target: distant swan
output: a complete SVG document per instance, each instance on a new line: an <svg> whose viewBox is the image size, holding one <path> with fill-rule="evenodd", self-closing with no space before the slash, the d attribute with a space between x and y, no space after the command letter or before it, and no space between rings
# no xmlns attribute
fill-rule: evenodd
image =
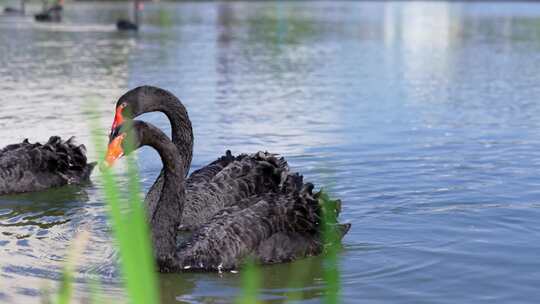
<svg viewBox="0 0 540 304"><path fill-rule="evenodd" d="M17 193L38 191L50 188L71 184L80 184L88 181L95 163L87 163L86 152L84 145L75 146L73 137L66 141L62 141L60 137L52 136L46 144L34 143L25 140L21 143L9 145L0 150L0 195Z"/></svg>
<svg viewBox="0 0 540 304"><path fill-rule="evenodd" d="M20 7L19 9L12 7L5 7L4 9L4 13L10 15L16 15L14 14L20 15L24 15L25 13L25 4L26 0L20 0Z"/></svg>
<svg viewBox="0 0 540 304"><path fill-rule="evenodd" d="M48 8L44 8L43 11L34 15L35 20L41 22L60 22L62 19L62 15L63 8L62 4L56 4Z"/></svg>
<svg viewBox="0 0 540 304"><path fill-rule="evenodd" d="M14 15L12 14L17 14L24 15L24 10L20 9L18 9L11 7L5 7L4 9L4 13L7 14Z"/></svg>
<svg viewBox="0 0 540 304"><path fill-rule="evenodd" d="M143 6L142 2L138 0L134 0L133 4L134 4L133 10L134 20L134 21L129 20L125 19L119 19L116 24L118 30L121 31L138 31L139 28L140 12L142 10Z"/></svg>
<svg viewBox="0 0 540 304"><path fill-rule="evenodd" d="M117 21L116 25L118 30L123 31L137 31L138 29L138 25L128 20L121 19Z"/></svg>
<svg viewBox="0 0 540 304"><path fill-rule="evenodd" d="M105 162L110 166L122 155L128 154L142 146L149 146L157 150L163 163L163 171L160 177L162 185L157 193L158 199L149 217L155 256L161 272L194 271L217 271L237 268L249 257L253 257L259 263L267 264L287 262L310 255L320 254L324 246L321 234L321 207L317 195L312 193L313 185L309 183L303 183L301 175L288 172L287 168L282 168L271 163L273 156L267 153L260 152L250 158L268 158L268 163L256 168L262 184L268 183L267 190L238 200L236 204L222 209L209 218L205 223L195 228L193 234L188 240L177 245L177 227L189 216L183 213L186 203L186 171L191 155L179 150L162 131L147 123L137 120L115 126L111 136ZM255 186L242 180L244 171L251 172L240 167L235 167L227 179L239 181L237 187L227 189L233 194L244 187ZM335 226L340 238L349 230L350 224ZM128 146L125 142L128 132L133 132L133 144ZM223 185L217 183L207 189L198 189L201 194Z"/></svg>

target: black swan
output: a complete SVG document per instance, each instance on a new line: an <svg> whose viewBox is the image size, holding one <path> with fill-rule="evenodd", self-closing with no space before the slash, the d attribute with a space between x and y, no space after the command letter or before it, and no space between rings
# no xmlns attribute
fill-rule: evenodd
<svg viewBox="0 0 540 304"><path fill-rule="evenodd" d="M139 28L140 12L142 9L142 2L141 2L137 0L133 2L135 3L133 8L134 12L134 22L124 19L119 19L116 24L118 30L121 31L138 31Z"/></svg>
<svg viewBox="0 0 540 304"><path fill-rule="evenodd" d="M20 12L21 11L17 9L12 7L5 7L4 9L4 13L11 14L19 14Z"/></svg>
<svg viewBox="0 0 540 304"><path fill-rule="evenodd" d="M204 223L223 208L233 206L242 200L253 195L265 193L277 186L278 181L270 176L261 174L269 165L273 171L288 172L287 162L282 158L278 158L271 154L261 152L251 155L243 154L235 157L228 150L224 155L208 165L193 172L186 182L186 202L184 208L182 226L182 230L193 230ZM192 126L187 111L178 98L168 91L153 86L143 86L131 90L119 98L112 127L111 139L114 135L114 129L124 121L128 120L147 112L159 111L164 113L169 119L172 126L172 140L183 158L183 172L187 175L191 163L193 148L193 135ZM150 189L147 195L148 211L152 214L160 195L163 182L163 170L159 177Z"/></svg>
<svg viewBox="0 0 540 304"><path fill-rule="evenodd" d="M41 22L60 22L62 19L62 14L63 8L62 4L58 3L48 8L44 8L42 12L39 13L34 15L35 20Z"/></svg>
<svg viewBox="0 0 540 304"><path fill-rule="evenodd" d="M122 19L121 19L117 21L116 25L118 30L123 31L137 31L139 27L138 24L132 22L128 20Z"/></svg>
<svg viewBox="0 0 540 304"><path fill-rule="evenodd" d="M75 145L73 137L66 141L62 141L60 137L56 136L52 136L46 144L34 143L30 143L26 139L22 143L9 145L0 150L0 195L16 193L39 191L49 188L61 186L69 184L80 184L88 181L95 163L87 163L86 152L84 145Z"/></svg>
<svg viewBox="0 0 540 304"><path fill-rule="evenodd" d="M276 180L272 190L260 195L255 195L241 200L234 206L222 209L197 228L187 241L176 244L177 228L187 217L183 213L186 201L186 162L190 157L178 150L164 133L150 124L135 120L116 127L111 138L105 161L111 167L116 159L146 145L157 150L163 163L162 184L156 206L149 218L155 255L160 272L197 271L217 271L233 269L242 265L246 258L253 258L259 263L266 264L286 262L307 256L321 253L324 247L320 233L322 208L317 198L317 194L312 194L313 184L303 183L301 175L275 169L272 164L268 164L260 174ZM335 226L340 238L349 230L350 224ZM132 138L131 144L126 144L126 138Z"/></svg>
<svg viewBox="0 0 540 304"><path fill-rule="evenodd" d="M25 4L26 0L20 0L20 9L15 8L11 7L5 7L4 9L4 13L7 14L14 15L12 14L24 15L25 13Z"/></svg>
<svg viewBox="0 0 540 304"><path fill-rule="evenodd" d="M18 9L11 7L5 7L4 9L4 13L6 14L15 15L13 14L23 15L25 14L24 9Z"/></svg>

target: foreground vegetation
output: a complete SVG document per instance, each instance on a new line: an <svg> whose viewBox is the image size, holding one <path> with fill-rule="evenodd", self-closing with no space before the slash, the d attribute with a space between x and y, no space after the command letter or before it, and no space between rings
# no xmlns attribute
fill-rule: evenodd
<svg viewBox="0 0 540 304"><path fill-rule="evenodd" d="M136 304L148 304L161 302L156 268L153 260L149 229L145 216L144 204L140 186L137 164L133 154L127 157L127 166L128 188L126 192L118 188L117 180L109 168L103 168L99 174L99 179L103 186L104 195L108 206L108 216L112 231L115 244L119 253L122 285L127 298L124 302ZM324 241L327 245L324 254L324 278L325 284L324 303L334 304L340 302L340 291L338 261L339 238L335 228L336 222L336 213L335 202L330 199L327 194L323 193L318 200L323 207L323 221L322 228ZM76 236L66 258L62 281L58 290L54 296L44 291L43 303L52 303L65 304L73 302L73 280L76 262L87 243L88 237L88 232L83 232ZM236 302L241 304L256 303L260 301L258 295L262 280L259 267L249 260L240 271L241 279L241 290ZM104 154L105 148L103 137L99 129L97 117L92 117L91 122L93 143L100 156ZM96 281L88 281L89 291L88 302L93 304L113 302L103 298L100 293L100 282Z"/></svg>

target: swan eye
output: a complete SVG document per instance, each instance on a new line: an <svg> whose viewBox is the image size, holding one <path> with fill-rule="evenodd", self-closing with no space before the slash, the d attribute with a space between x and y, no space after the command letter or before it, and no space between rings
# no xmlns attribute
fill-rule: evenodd
<svg viewBox="0 0 540 304"><path fill-rule="evenodd" d="M123 108L127 107L127 103L125 102L124 102L120 104L120 108L122 108L123 110Z"/></svg>

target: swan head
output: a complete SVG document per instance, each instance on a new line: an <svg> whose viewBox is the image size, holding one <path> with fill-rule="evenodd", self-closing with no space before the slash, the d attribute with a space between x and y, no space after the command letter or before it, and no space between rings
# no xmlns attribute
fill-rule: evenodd
<svg viewBox="0 0 540 304"><path fill-rule="evenodd" d="M144 85L133 89L127 92L119 98L116 104L114 119L111 128L111 132L109 138L110 142L115 136L114 132L117 128L126 121L131 120L140 115L149 112L159 111L164 112L171 108L169 107L180 106L183 110L184 120L189 121L187 114L180 100L169 91L153 86Z"/></svg>
<svg viewBox="0 0 540 304"><path fill-rule="evenodd" d="M105 157L105 165L108 167L112 167L117 160L125 155L128 155L132 152L142 146L141 140L142 136L141 133L142 128L138 125L142 122L134 121L124 123L118 126L111 132L111 136L108 147Z"/></svg>
<svg viewBox="0 0 540 304"><path fill-rule="evenodd" d="M131 120L136 117L146 112L159 111L160 102L158 102L161 97L170 93L157 87L150 86L144 85L146 86L140 86L129 91L120 97L116 103L114 119L111 128L111 132L109 138L111 142L115 136L114 131L127 120Z"/></svg>

